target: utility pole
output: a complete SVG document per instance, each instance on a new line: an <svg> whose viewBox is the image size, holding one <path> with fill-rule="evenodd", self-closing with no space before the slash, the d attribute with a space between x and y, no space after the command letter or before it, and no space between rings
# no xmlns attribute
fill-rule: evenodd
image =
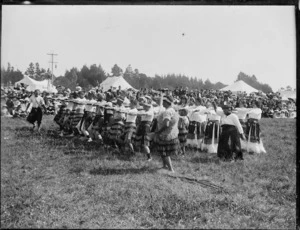
<svg viewBox="0 0 300 230"><path fill-rule="evenodd" d="M51 60L52 61L48 62L52 64L51 75L51 82L53 85L53 75L54 77L53 72L53 64L55 63L55 64L59 62L53 62L55 61L53 60L54 56L57 56L59 54L54 54L53 52L49 54L46 55L51 55Z"/></svg>

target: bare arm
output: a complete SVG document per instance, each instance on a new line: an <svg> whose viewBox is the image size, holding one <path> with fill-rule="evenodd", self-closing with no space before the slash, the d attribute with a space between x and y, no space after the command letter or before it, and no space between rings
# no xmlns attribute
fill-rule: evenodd
<svg viewBox="0 0 300 230"><path fill-rule="evenodd" d="M240 134L241 134L245 133L243 131L243 129L241 125L240 122L237 117L238 116L232 116L233 123L234 123L238 130Z"/></svg>

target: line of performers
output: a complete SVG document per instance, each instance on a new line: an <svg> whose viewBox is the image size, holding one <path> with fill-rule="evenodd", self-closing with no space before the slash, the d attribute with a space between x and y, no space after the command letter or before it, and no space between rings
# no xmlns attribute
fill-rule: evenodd
<svg viewBox="0 0 300 230"><path fill-rule="evenodd" d="M196 100L194 106L187 106L187 96L182 96L180 105L173 105L171 97L162 96L156 100L148 96L140 98L139 101L131 100L128 105L124 106L124 98L118 98L113 102L86 100L82 92L77 99L60 99L60 107L54 119L60 128L60 136L71 136L82 135L86 137L88 142L94 141L98 141L109 147L124 151L133 153L140 150L147 154L148 160L151 160L151 152L156 148L160 148L156 135L161 125L159 122L160 117L172 108L176 113L169 112L170 120L177 118L179 119L173 122L176 127L172 129L168 128L162 129L161 133L165 133L165 138L175 140L163 149L168 153L172 153L178 151L184 155L187 147L199 151L204 151L208 153L218 153L219 158L232 159L232 154L226 154L226 148L237 148L236 152L240 153L244 150L250 153L266 153L259 133L261 133L259 122L262 111L254 102L252 108L244 108L241 103L238 108L234 109L227 105L218 108L214 103L207 102L205 106L201 105L201 100Z"/></svg>

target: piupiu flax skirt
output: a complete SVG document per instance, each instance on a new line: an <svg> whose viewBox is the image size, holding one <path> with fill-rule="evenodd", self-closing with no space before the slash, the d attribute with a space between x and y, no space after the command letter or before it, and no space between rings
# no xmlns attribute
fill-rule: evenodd
<svg viewBox="0 0 300 230"><path fill-rule="evenodd" d="M138 147L142 146L142 145L150 147L150 142L151 138L149 134L150 134L150 130L151 122L149 121L141 121L139 125L138 126L136 135L135 140L135 146Z"/></svg>
<svg viewBox="0 0 300 230"><path fill-rule="evenodd" d="M158 136L157 145L157 150L160 155L164 157L169 156L176 155L178 150L179 144L179 142L178 138L173 139L168 141L164 140L161 140Z"/></svg>

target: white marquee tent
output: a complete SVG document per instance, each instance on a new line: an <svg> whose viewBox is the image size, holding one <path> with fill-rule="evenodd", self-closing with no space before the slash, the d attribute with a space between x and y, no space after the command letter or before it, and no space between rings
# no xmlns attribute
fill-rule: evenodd
<svg viewBox="0 0 300 230"><path fill-rule="evenodd" d="M121 76L111 76L113 77L109 77L103 81L100 85L100 87L102 87L104 92L108 90L112 87L118 89L120 85L121 86L121 90L132 89L136 90Z"/></svg>
<svg viewBox="0 0 300 230"><path fill-rule="evenodd" d="M244 81L240 80L236 82L231 85L225 87L219 90L224 91L228 91L230 90L232 92L246 92L248 94L255 92L258 92L258 90L245 83Z"/></svg>
<svg viewBox="0 0 300 230"><path fill-rule="evenodd" d="M282 100L288 100L288 98L291 98L295 100L296 98L296 91L291 91L293 90L287 91L289 90L285 90L283 91L279 91L279 95L280 95Z"/></svg>
<svg viewBox="0 0 300 230"><path fill-rule="evenodd" d="M57 93L57 91L56 87L51 84L52 83L48 84L48 80L38 81L35 80L26 75L23 76L25 77L21 80L15 83L15 87L18 84L22 83L27 86L26 90L30 91L34 91L34 90L38 89L42 92L44 91L52 93Z"/></svg>

